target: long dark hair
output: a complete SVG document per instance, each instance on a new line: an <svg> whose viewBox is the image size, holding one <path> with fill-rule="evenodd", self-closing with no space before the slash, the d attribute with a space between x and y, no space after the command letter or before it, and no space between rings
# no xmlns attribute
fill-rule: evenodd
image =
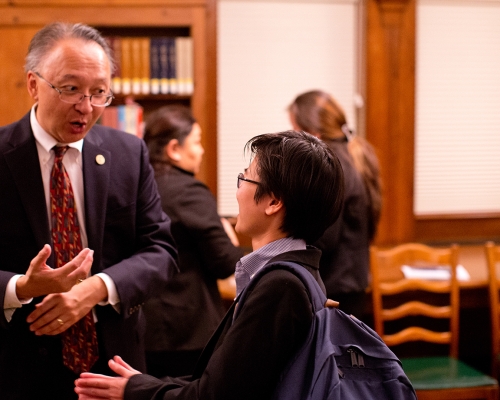
<svg viewBox="0 0 500 400"><path fill-rule="evenodd" d="M173 139L177 139L181 146L184 142L185 138L190 134L196 121L188 107L177 104L160 107L147 118L145 126L144 140L148 147L150 158L150 162L156 171L167 168L171 165L171 161L166 155L164 151L165 146Z"/></svg>
<svg viewBox="0 0 500 400"><path fill-rule="evenodd" d="M372 145L364 138L353 133L348 127L344 111L331 95L321 90L313 90L299 95L289 107L289 111L297 126L309 133L319 135L322 140L346 138L348 142L347 147L355 168L361 175L369 198L370 208L369 234L371 240L375 235L380 218L382 203L382 189L378 157Z"/></svg>

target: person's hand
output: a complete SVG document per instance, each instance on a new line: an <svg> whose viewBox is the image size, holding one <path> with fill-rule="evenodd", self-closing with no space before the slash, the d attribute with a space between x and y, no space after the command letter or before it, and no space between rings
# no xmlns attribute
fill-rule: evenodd
<svg viewBox="0 0 500 400"><path fill-rule="evenodd" d="M239 242L237 235L232 225L229 221L229 220L223 217L220 218L223 227L227 235L230 239L232 243L236 248L240 245Z"/></svg>
<svg viewBox="0 0 500 400"><path fill-rule="evenodd" d="M54 293L68 292L78 281L86 278L92 265L93 259L93 251L87 248L82 250L75 258L60 268L54 269L48 266L46 262L51 253L51 247L46 244L38 254L31 262L26 274L18 279L16 286L16 294L19 299L27 299Z"/></svg>
<svg viewBox="0 0 500 400"><path fill-rule="evenodd" d="M94 306L101 301L107 298L107 290L103 281L97 276L92 276L75 285L70 291L63 293L56 293L47 295L40 303L35 306L35 310L28 316L27 321L30 325L30 329L37 335L56 335L66 330L72 325L89 313Z"/></svg>
<svg viewBox="0 0 500 400"><path fill-rule="evenodd" d="M75 381L75 391L78 395L79 400L121 400L124 396L125 387L130 377L136 374L140 374L140 372L134 369L129 365L119 356L116 356L108 362L109 367L120 376L116 377L111 377L99 374L85 373L81 373L80 378Z"/></svg>

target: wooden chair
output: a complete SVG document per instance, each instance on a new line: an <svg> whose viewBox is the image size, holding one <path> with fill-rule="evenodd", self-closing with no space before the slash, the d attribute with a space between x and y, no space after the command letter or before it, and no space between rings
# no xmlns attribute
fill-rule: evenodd
<svg viewBox="0 0 500 400"><path fill-rule="evenodd" d="M498 384L496 380L474 369L458 360L459 308L459 289L456 273L458 246L454 245L445 249L438 249L416 243L408 243L383 251L372 245L370 252L371 260L370 265L372 277L372 292L375 329L390 348L410 342L432 343L436 346L445 345L450 347L443 357L423 357L401 358L405 372L414 386L419 400L436 399L485 399L498 400ZM433 266L450 266L450 280L439 281L435 280L405 279L401 269L402 265L418 266L422 268ZM433 330L437 319L449 321L449 325L445 323L445 331L430 330L428 326L416 326L418 321L420 325L426 317L432 324ZM429 303L438 297L445 303ZM391 308L387 305L389 301L398 304ZM385 333L390 324L394 332ZM402 326L404 321L413 326Z"/></svg>
<svg viewBox="0 0 500 400"><path fill-rule="evenodd" d="M491 341L492 367L491 365L492 376L498 379L500 370L500 318L499 289L500 285L497 272L497 266L500 262L500 246L495 246L494 242L487 242L485 246L489 280L490 317L491 321Z"/></svg>

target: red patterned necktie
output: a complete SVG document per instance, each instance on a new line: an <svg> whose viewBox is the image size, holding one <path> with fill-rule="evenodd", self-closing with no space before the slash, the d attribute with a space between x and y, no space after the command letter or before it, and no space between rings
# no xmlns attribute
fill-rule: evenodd
<svg viewBox="0 0 500 400"><path fill-rule="evenodd" d="M61 267L75 257L82 249L80 230L72 187L66 170L63 165L62 160L69 147L54 147L55 155L54 165L51 173L50 188L52 224L52 237L56 268ZM98 358L97 338L92 313L90 312L61 334L63 347L62 352L64 365L77 374L88 371Z"/></svg>

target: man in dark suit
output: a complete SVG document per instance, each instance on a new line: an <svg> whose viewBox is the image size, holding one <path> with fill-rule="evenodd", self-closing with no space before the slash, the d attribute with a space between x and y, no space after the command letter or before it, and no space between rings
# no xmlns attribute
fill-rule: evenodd
<svg viewBox="0 0 500 400"><path fill-rule="evenodd" d="M307 291L300 279L288 271L277 269L262 276L233 320L234 311L238 303L232 306L205 348L192 377L188 379L165 378L161 380L140 373L129 366L119 356L110 361L110 367L121 377L109 377L84 372L75 384L80 400L99 399L270 399L285 367L304 342L312 324L313 312ZM306 246L306 242L316 240L337 217L341 209L344 183L340 161L322 141L304 132L288 131L283 133L261 135L251 139L247 146L254 157L244 174L238 175L238 189L236 195L239 206L236 231L251 237L253 252L238 261L235 274L238 293L242 291L254 274L268 263L276 261L293 261L303 266L312 274L324 289L319 273L320 250Z"/></svg>
<svg viewBox="0 0 500 400"><path fill-rule="evenodd" d="M74 380L82 370L108 372L107 358L121 353L139 370L145 370L143 338L143 318L141 306L148 297L156 294L176 269L176 251L170 233L170 221L163 212L144 142L131 135L94 124L112 99L110 84L113 63L108 45L97 31L85 25L56 23L43 28L32 39L26 60L27 84L29 93L36 102L31 111L19 121L0 129L0 297L5 312L0 313L0 398L5 399L74 399ZM64 197L73 210L62 217L52 201L55 197L53 173L58 147L64 147L61 171L65 174ZM71 331L87 317L90 328L69 345L70 356L63 356L61 335ZM76 245L73 249L85 248L78 257L63 267L55 258L67 255L57 247L59 239ZM85 346L89 334L95 347L87 352L93 356L87 364L77 351ZM65 233L70 224L75 230Z"/></svg>

